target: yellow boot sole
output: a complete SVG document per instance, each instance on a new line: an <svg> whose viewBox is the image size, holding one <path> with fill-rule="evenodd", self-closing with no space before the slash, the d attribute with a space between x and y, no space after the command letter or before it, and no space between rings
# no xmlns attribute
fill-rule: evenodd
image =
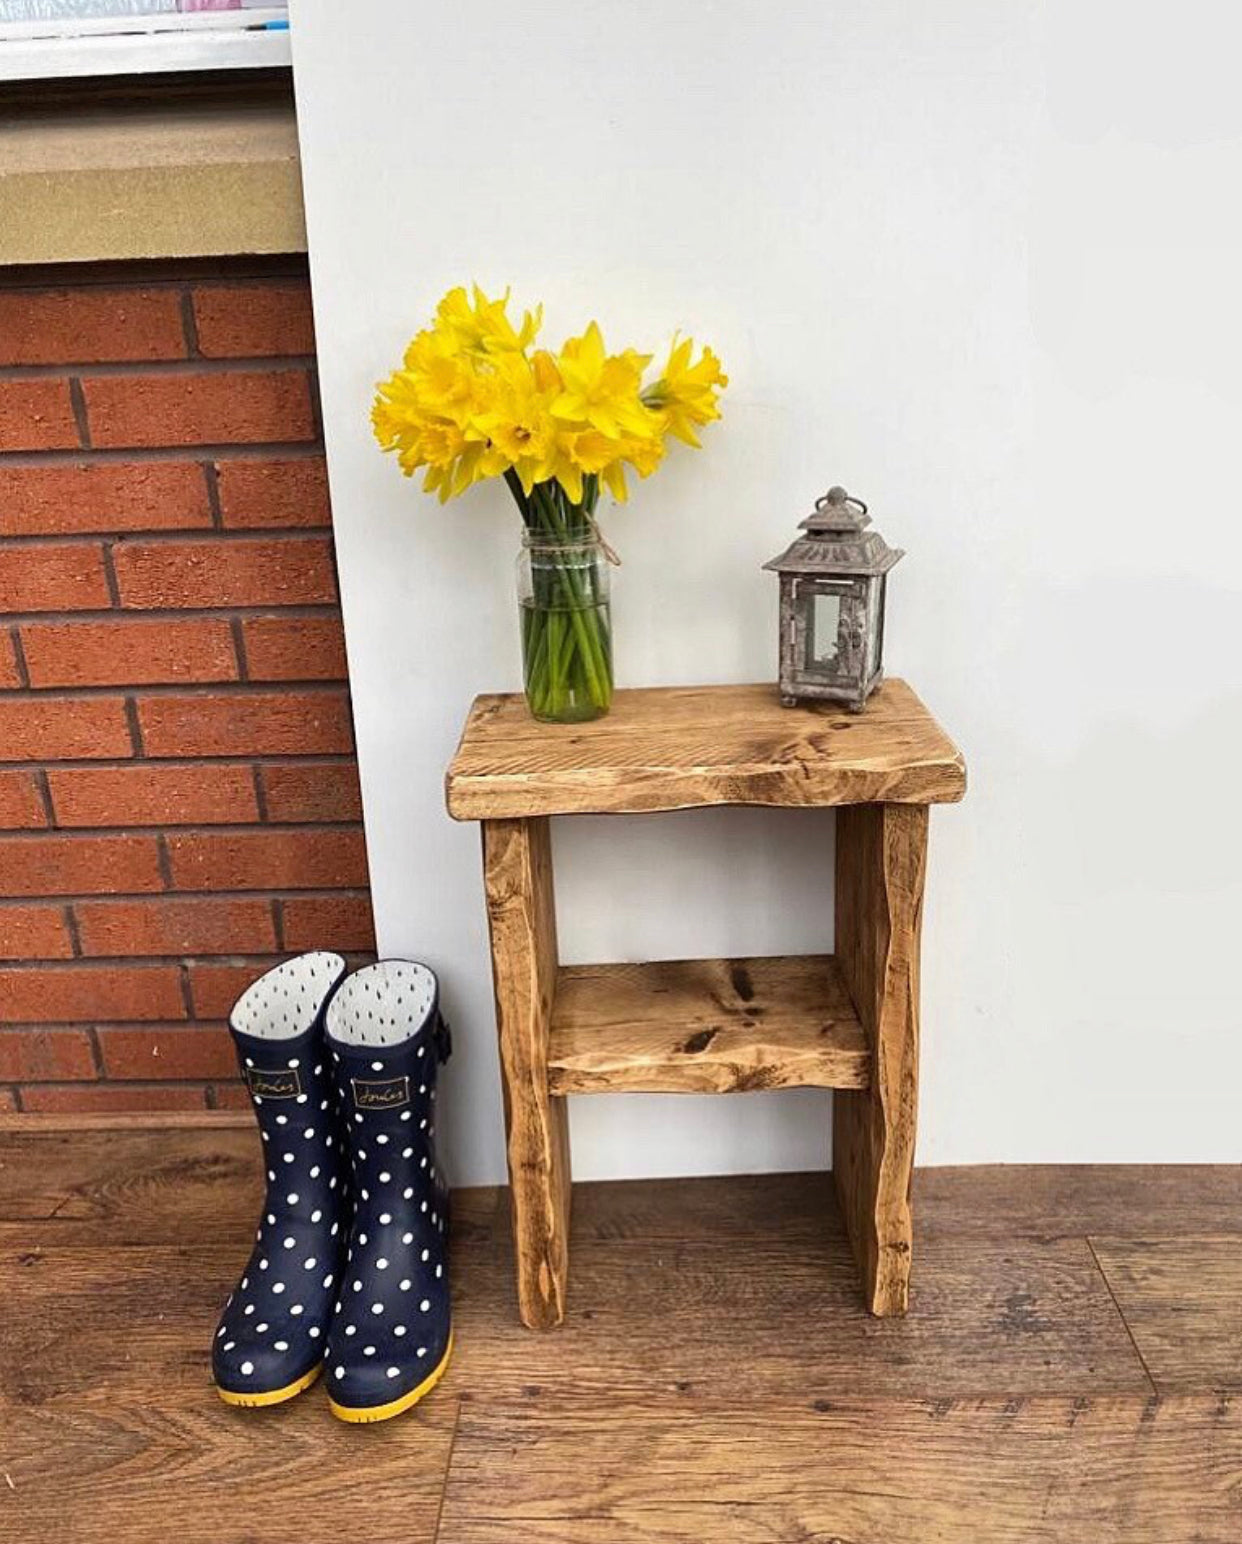
<svg viewBox="0 0 1242 1544"><path fill-rule="evenodd" d="M328 1401L331 1412L339 1419L351 1423L372 1423L388 1420L404 1412L416 1404L437 1385L446 1371L453 1349L453 1337L451 1332L445 1352L441 1360L428 1376L414 1388L397 1399L382 1405L367 1407L349 1407L338 1404L328 1395Z"/></svg>
<svg viewBox="0 0 1242 1544"><path fill-rule="evenodd" d="M277 1405L293 1398L314 1384L322 1372L322 1362L298 1379L282 1388L266 1392L244 1393L227 1390L216 1384L216 1390L220 1398L229 1405L242 1408L256 1408Z"/></svg>

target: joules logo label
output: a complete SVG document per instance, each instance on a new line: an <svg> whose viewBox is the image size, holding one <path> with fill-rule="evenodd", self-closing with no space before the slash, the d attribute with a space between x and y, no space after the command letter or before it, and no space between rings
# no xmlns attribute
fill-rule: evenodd
<svg viewBox="0 0 1242 1544"><path fill-rule="evenodd" d="M298 1069L265 1070L260 1068L249 1068L245 1073L252 1094L258 1097L276 1099L294 1099L303 1094Z"/></svg>
<svg viewBox="0 0 1242 1544"><path fill-rule="evenodd" d="M355 1104L359 1109L389 1109L403 1106L409 1102L409 1081L407 1076L386 1080L372 1080L352 1079Z"/></svg>

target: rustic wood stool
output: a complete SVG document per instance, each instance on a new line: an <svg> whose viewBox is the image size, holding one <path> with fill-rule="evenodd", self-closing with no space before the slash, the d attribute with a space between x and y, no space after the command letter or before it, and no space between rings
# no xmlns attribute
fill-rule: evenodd
<svg viewBox="0 0 1242 1544"><path fill-rule="evenodd" d="M781 708L774 684L619 691L608 717L575 727L540 724L517 694L477 697L446 780L449 813L458 820L480 820L505 1108L520 1313L526 1326L548 1329L563 1320L567 1285L570 1182L566 1095L613 1091L723 1092L801 1086L836 1088L833 1153L835 1183L870 1311L882 1316L906 1311L911 1257L910 1189L917 1105L920 934L929 804L958 801L965 792L964 759L906 683L888 679L859 716L832 705ZM836 846L836 955L559 966L548 817L584 813L636 813L728 804L793 807L839 806Z"/></svg>

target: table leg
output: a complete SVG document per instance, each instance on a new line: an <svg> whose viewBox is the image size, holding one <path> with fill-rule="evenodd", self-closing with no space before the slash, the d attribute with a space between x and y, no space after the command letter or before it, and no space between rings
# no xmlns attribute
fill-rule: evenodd
<svg viewBox="0 0 1242 1544"><path fill-rule="evenodd" d="M836 956L872 1050L872 1085L865 1091L837 1091L834 1096L833 1179L862 1279L866 1306L875 1315L902 1314L907 1308L912 1236L910 1198L917 1110L919 1016L919 954L929 808L918 805L872 804L842 807L838 812L836 847Z"/></svg>
<svg viewBox="0 0 1242 1544"><path fill-rule="evenodd" d="M523 1323L532 1328L552 1328L564 1318L568 1260L570 1169L566 1100L549 1094L547 1071L550 1015L555 991L558 959L548 819L494 819L482 823L484 870L505 1112L519 1308Z"/></svg>

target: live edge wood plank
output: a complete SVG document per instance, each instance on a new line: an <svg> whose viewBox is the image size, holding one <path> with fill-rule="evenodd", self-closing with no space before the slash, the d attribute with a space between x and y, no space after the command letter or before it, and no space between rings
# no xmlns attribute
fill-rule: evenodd
<svg viewBox="0 0 1242 1544"><path fill-rule="evenodd" d="M870 1058L861 1025L831 956L792 956L727 960L714 959L561 967L552 1017L548 1080L552 1094L631 1091L724 1093L788 1087L866 1088L870 1074Z"/></svg>
<svg viewBox="0 0 1242 1544"><path fill-rule="evenodd" d="M592 723L570 726L540 724L531 717L521 695L486 695L475 700L445 784L449 813L459 820L531 817L584 812L620 813L732 804L811 807L870 802L923 804L958 801L966 791L963 756L904 680L890 679L873 695L861 716L829 703L783 708L774 684L635 689L617 692L610 714Z"/></svg>
<svg viewBox="0 0 1242 1544"><path fill-rule="evenodd" d="M912 1246L911 1193L918 1092L920 942L929 814L926 806L858 805L839 811L836 854L837 957L871 1047L872 1073L867 1091L840 1093L833 1104L833 1178L870 1309L875 1315L902 1314L907 1309Z"/></svg>
<svg viewBox="0 0 1242 1544"><path fill-rule="evenodd" d="M520 1312L524 1323L533 1328L549 1328L561 1322L565 1312L570 1204L570 1168L567 1109L564 1099L549 1094L547 1076L550 1022L558 969L557 940L549 830L547 819L489 820L482 825L485 888L490 930L495 1000L505 1112Z"/></svg>

